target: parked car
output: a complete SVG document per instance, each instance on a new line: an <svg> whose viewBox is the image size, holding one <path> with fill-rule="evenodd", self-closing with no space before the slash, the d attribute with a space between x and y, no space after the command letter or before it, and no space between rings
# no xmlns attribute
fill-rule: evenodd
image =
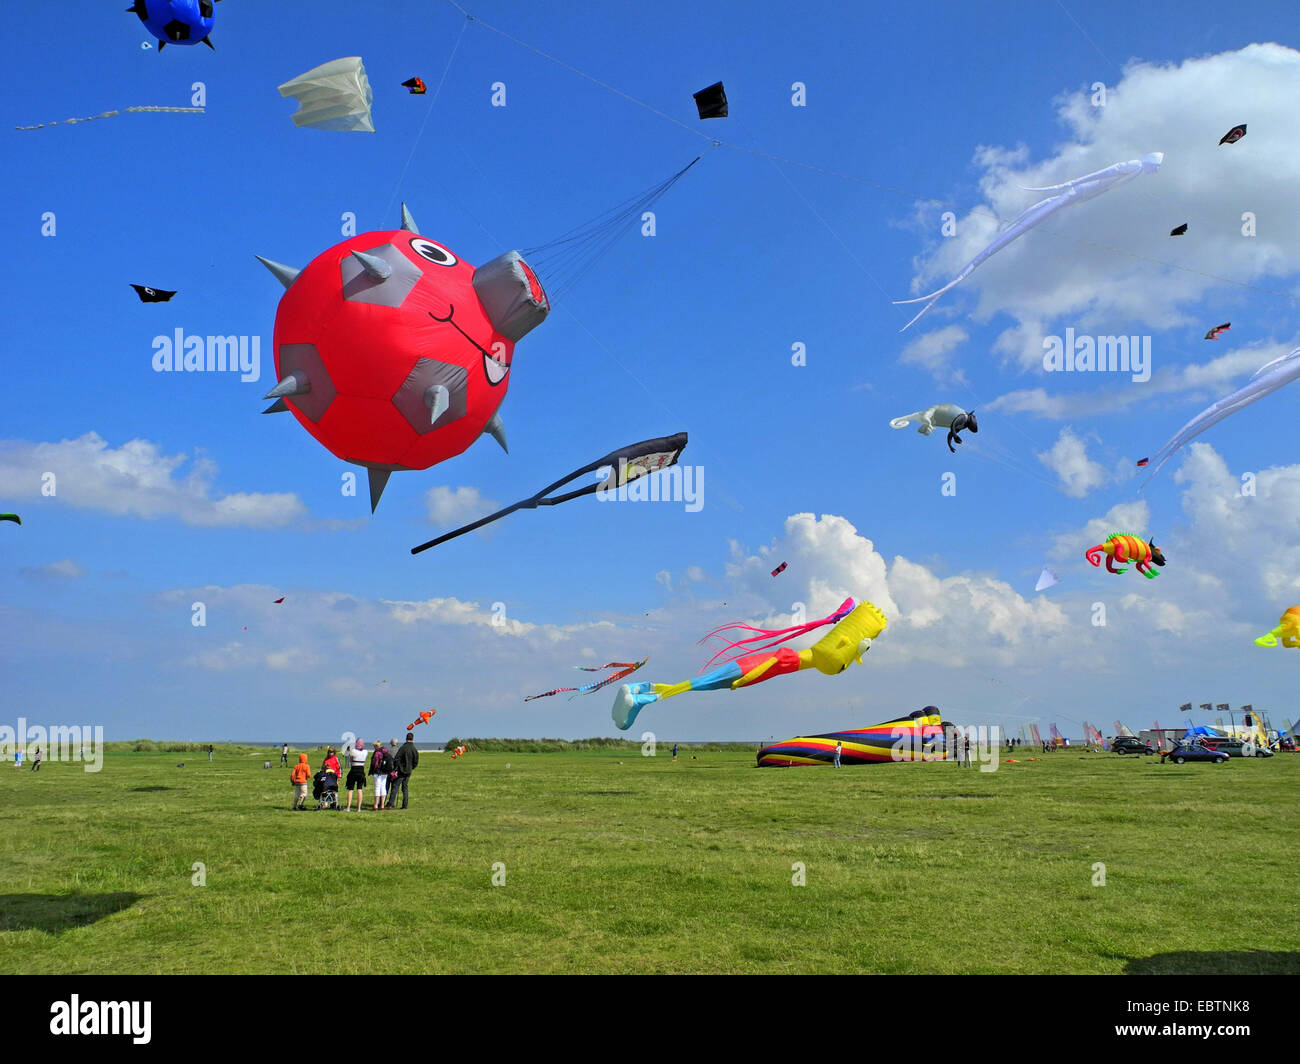
<svg viewBox="0 0 1300 1064"><path fill-rule="evenodd" d="M1114 738L1110 748L1112 752L1122 755L1131 753L1140 754L1152 754L1156 752L1142 740L1135 737L1123 736Z"/></svg>
<svg viewBox="0 0 1300 1064"><path fill-rule="evenodd" d="M1175 745L1167 756L1177 764L1193 761L1205 761L1217 764L1227 763L1229 754L1201 744L1191 744L1185 745L1180 743Z"/></svg>
<svg viewBox="0 0 1300 1064"><path fill-rule="evenodd" d="M1242 740L1231 738L1213 738L1205 740L1207 745L1231 757L1253 756L1258 757L1273 757L1273 752L1266 747L1251 744L1250 748L1252 752L1248 755L1245 751L1246 747Z"/></svg>

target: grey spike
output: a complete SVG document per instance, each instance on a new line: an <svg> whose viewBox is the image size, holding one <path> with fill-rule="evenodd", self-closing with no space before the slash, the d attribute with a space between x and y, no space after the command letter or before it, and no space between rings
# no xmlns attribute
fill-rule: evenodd
<svg viewBox="0 0 1300 1064"><path fill-rule="evenodd" d="M268 399L305 394L310 392L310 381L306 373L302 370L293 370L279 381L263 398Z"/></svg>
<svg viewBox="0 0 1300 1064"><path fill-rule="evenodd" d="M299 275L301 271L266 258L259 256L255 256L282 284L287 290Z"/></svg>
<svg viewBox="0 0 1300 1064"><path fill-rule="evenodd" d="M386 280L392 273L392 266L383 259L369 254L354 250L350 253L361 265L367 276L376 281Z"/></svg>
<svg viewBox="0 0 1300 1064"><path fill-rule="evenodd" d="M401 228L406 231L418 233L418 228L414 220L404 202L401 205Z"/></svg>
<svg viewBox="0 0 1300 1064"><path fill-rule="evenodd" d="M492 417L485 426L484 433L491 435L506 453L509 454L504 425L498 411Z"/></svg>
<svg viewBox="0 0 1300 1064"><path fill-rule="evenodd" d="M424 394L424 401L431 411L430 424L436 423L439 417L446 412L450 404L450 394L448 388L441 384L436 384L429 387Z"/></svg>
<svg viewBox="0 0 1300 1064"><path fill-rule="evenodd" d="M371 508L374 513L391 474L390 470L377 470L371 467L368 471Z"/></svg>
<svg viewBox="0 0 1300 1064"><path fill-rule="evenodd" d="M263 414L268 414L282 412L287 412L289 409L283 398L278 398L274 404L262 411Z"/></svg>

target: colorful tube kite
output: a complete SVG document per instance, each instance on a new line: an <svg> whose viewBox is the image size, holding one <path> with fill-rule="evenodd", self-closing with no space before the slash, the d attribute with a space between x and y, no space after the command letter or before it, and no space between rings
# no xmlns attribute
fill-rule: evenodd
<svg viewBox="0 0 1300 1064"><path fill-rule="evenodd" d="M733 690L763 682L777 676L814 668L828 675L838 675L855 662L860 664L873 639L886 628L886 616L872 603L866 602L855 607L812 647L798 652L784 646L773 649L769 646L757 653L747 653L689 680L674 684L643 682L621 685L610 714L619 730L628 730L644 706L689 691Z"/></svg>
<svg viewBox="0 0 1300 1064"><path fill-rule="evenodd" d="M784 767L833 764L836 744L841 743L841 765L857 765L909 761L942 761L946 756L944 732L952 726L942 721L937 707L928 706L906 716L859 729L794 738L762 748L757 755L757 767Z"/></svg>
<svg viewBox="0 0 1300 1064"><path fill-rule="evenodd" d="M566 692L574 692L569 700L579 695L592 693L624 678L641 668L650 659L646 658L638 662L611 662L599 667L573 667L581 671L595 672L611 669L619 670L600 681L575 688L560 688L534 695L525 697L525 702Z"/></svg>
<svg viewBox="0 0 1300 1064"><path fill-rule="evenodd" d="M1042 191L1055 193L1028 208L1007 225L996 238L967 263L953 280L934 292L908 300L894 301L896 305L925 303L920 312L899 331L904 331L926 314L938 299L965 279L986 260L1058 211L1073 204L1082 203L1126 182L1145 172L1157 172L1163 160L1163 152L1154 152L1139 158L1116 164L1061 184L1040 188L1030 188L1025 191Z"/></svg>

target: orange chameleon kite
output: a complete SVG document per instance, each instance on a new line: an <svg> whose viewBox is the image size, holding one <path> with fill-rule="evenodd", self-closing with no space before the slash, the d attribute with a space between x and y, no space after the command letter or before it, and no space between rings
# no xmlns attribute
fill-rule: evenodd
<svg viewBox="0 0 1300 1064"><path fill-rule="evenodd" d="M1117 575L1126 572L1127 568L1114 568L1114 562L1135 562L1137 571L1150 580L1160 575L1149 567L1153 564L1160 567L1166 566L1166 558L1155 545L1153 540L1145 541L1133 535L1116 533L1109 536L1105 542L1089 549L1085 556L1093 566L1100 566L1102 554L1106 555L1106 570Z"/></svg>

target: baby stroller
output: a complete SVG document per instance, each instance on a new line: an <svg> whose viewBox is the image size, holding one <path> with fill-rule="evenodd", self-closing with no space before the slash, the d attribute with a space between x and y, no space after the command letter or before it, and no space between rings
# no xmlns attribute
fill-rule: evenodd
<svg viewBox="0 0 1300 1064"><path fill-rule="evenodd" d="M338 809L338 778L333 772L323 769L313 776L313 797L318 803L318 810L325 809Z"/></svg>

